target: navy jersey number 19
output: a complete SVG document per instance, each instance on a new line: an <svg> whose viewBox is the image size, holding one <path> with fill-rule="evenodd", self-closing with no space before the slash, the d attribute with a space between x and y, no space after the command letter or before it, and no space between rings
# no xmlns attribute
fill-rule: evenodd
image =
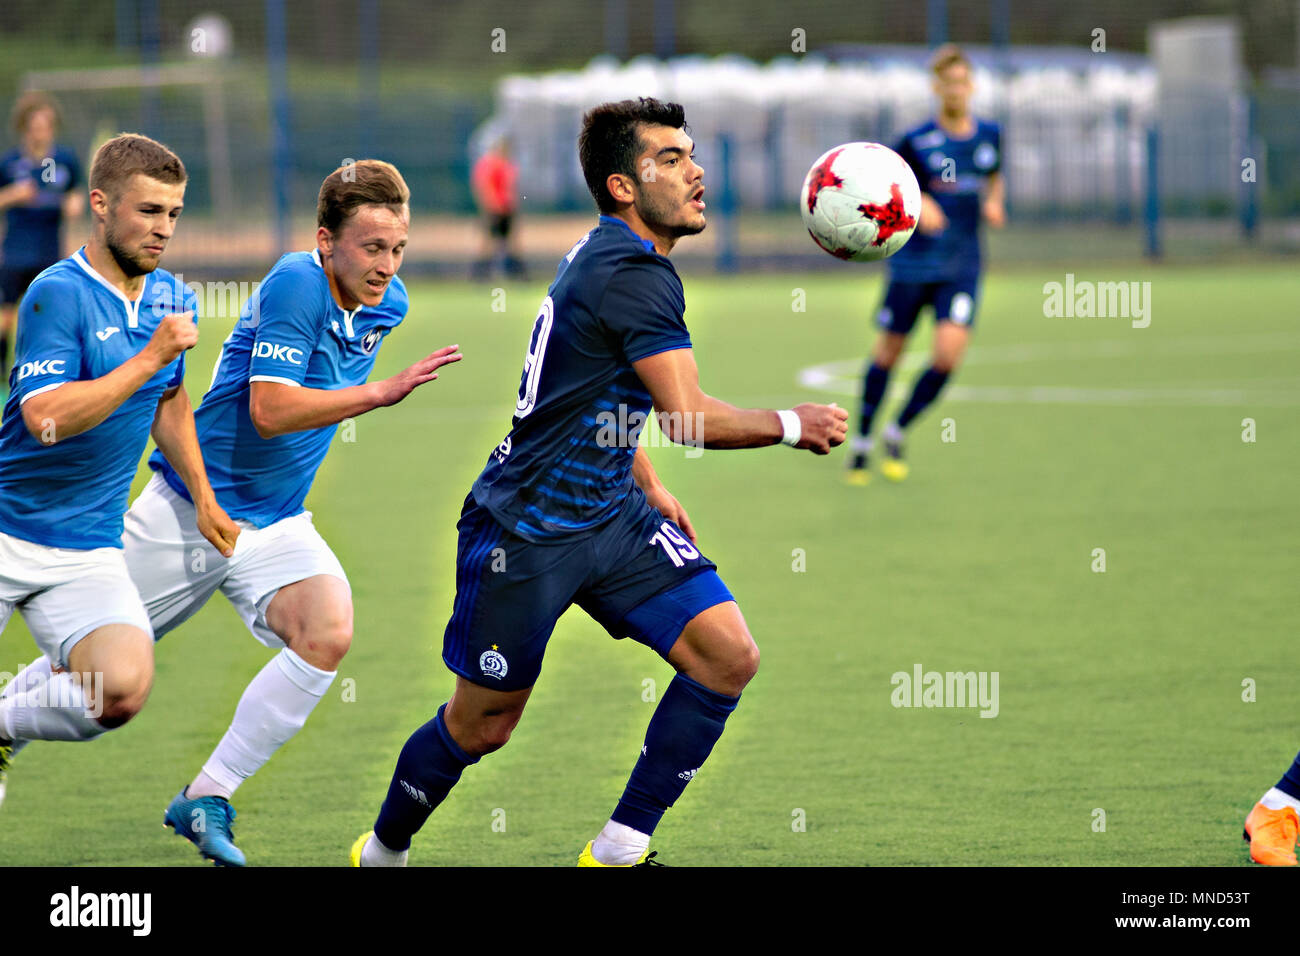
<svg viewBox="0 0 1300 956"><path fill-rule="evenodd" d="M523 419L535 408L545 351L554 320L554 308L551 296L547 295L543 301L530 340L530 346L525 358L519 395L516 407L516 419Z"/></svg>

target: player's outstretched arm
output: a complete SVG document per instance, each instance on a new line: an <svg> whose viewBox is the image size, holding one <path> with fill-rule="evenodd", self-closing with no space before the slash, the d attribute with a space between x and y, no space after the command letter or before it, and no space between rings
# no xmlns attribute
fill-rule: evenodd
<svg viewBox="0 0 1300 956"><path fill-rule="evenodd" d="M23 420L30 433L40 442L48 446L90 430L105 420L124 402L160 370L197 343L198 331L191 311L164 316L149 342L141 351L109 373L93 380L65 382L50 390L31 397L22 404Z"/></svg>
<svg viewBox="0 0 1300 956"><path fill-rule="evenodd" d="M660 427L672 441L717 449L761 447L780 443L786 433L780 416L776 410L742 409L705 394L700 387L697 366L691 348L664 351L634 362L633 367L652 396L656 410L660 413ZM795 446L824 455L845 440L847 429L847 411L836 406L805 403L793 408L801 429Z"/></svg>
<svg viewBox="0 0 1300 956"><path fill-rule="evenodd" d="M199 445L190 401L183 385L178 385L165 392L158 404L151 433L159 449L183 481L195 506L199 531L226 557L231 557L240 529L217 502L206 473Z"/></svg>
<svg viewBox="0 0 1300 956"><path fill-rule="evenodd" d="M458 346L452 345L438 350L388 379L340 389L315 389L265 381L253 381L250 386L250 417L260 436L267 439L294 432L329 426L381 407L391 406L401 401L417 387L438 378L436 370L445 365L460 361L463 356L457 352Z"/></svg>

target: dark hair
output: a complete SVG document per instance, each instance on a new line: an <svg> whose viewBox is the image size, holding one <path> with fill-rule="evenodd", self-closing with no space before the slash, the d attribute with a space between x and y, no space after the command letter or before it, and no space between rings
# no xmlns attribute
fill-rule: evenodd
<svg viewBox="0 0 1300 956"><path fill-rule="evenodd" d="M370 204L384 205L398 210L409 202L410 192L400 172L391 164L380 160L365 159L345 164L325 178L318 194L317 223L335 233L359 206Z"/></svg>
<svg viewBox="0 0 1300 956"><path fill-rule="evenodd" d="M132 176L138 173L170 185L182 184L187 181L187 173L181 160L170 149L154 140L138 134L123 133L105 142L97 151L92 161L88 188L102 191L114 202L121 195Z"/></svg>
<svg viewBox="0 0 1300 956"><path fill-rule="evenodd" d="M601 213L615 212L617 205L605 184L609 176L616 173L636 177L635 161L642 148L640 128L646 125L661 125L679 129L685 128L684 109L680 104L662 102L652 98L643 98L604 103L588 111L583 117L583 126L579 138L579 157L585 180Z"/></svg>

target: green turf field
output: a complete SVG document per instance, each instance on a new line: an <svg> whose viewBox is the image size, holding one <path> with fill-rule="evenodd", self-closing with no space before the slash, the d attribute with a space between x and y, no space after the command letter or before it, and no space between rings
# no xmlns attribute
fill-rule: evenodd
<svg viewBox="0 0 1300 956"><path fill-rule="evenodd" d="M704 548L739 598L764 659L716 751L660 828L654 844L667 864L881 864L1246 865L1241 819L1300 748L1295 662L1300 386L1294 264L1185 269L1134 264L1075 279L1151 281L1151 325L1137 330L1127 318L1045 318L1043 286L1067 270L997 273L987 280L971 356L948 395L912 430L909 481L854 489L842 484L843 449L825 459L783 448L686 456L679 447L651 450L662 479L690 511ZM410 318L384 345L377 372L388 375L438 346L459 341L467 358L401 404L357 419L353 442L337 438L307 504L351 576L356 606L355 642L334 687L303 732L237 794L236 838L253 865L345 865L349 843L372 822L401 743L448 695L453 682L438 657L454 590L455 520L472 479L507 428L541 285L509 286L504 313L484 286L413 284ZM134 723L91 744L34 744L18 758L0 819L0 864L203 865L193 848L160 825L165 804L192 777L225 728L242 688L268 657L220 597L159 645L153 698ZM539 686L510 745L470 770L413 844L412 865L569 865L610 814L651 713L646 681L662 692L672 671L642 646L613 640L575 609L558 625ZM688 313L705 390L739 404L782 408L809 399L852 404L881 274L863 267L792 276L686 277ZM976 708L894 708L891 674L923 670L999 673L998 716L983 720ZM189 386L196 403L226 328L209 327L190 365ZM0 670L13 671L36 652L17 617L0 638ZM891 390L909 386L916 364L896 375ZM1254 419L1256 441L1242 441L1244 418ZM801 288L807 311L791 310Z"/></svg>

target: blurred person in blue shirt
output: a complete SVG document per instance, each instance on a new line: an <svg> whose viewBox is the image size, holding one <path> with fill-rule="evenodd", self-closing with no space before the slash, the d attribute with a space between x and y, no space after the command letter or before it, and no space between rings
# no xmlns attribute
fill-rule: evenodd
<svg viewBox="0 0 1300 956"><path fill-rule="evenodd" d="M0 248L0 379L8 380L10 344L14 334L18 304L29 285L39 273L63 257L61 228L65 219L75 219L83 213L83 197L79 189L83 175L75 152L54 142L61 121L58 105L52 97L36 90L21 95L12 110L12 125L20 144L0 157L0 210L5 212L4 240Z"/></svg>

